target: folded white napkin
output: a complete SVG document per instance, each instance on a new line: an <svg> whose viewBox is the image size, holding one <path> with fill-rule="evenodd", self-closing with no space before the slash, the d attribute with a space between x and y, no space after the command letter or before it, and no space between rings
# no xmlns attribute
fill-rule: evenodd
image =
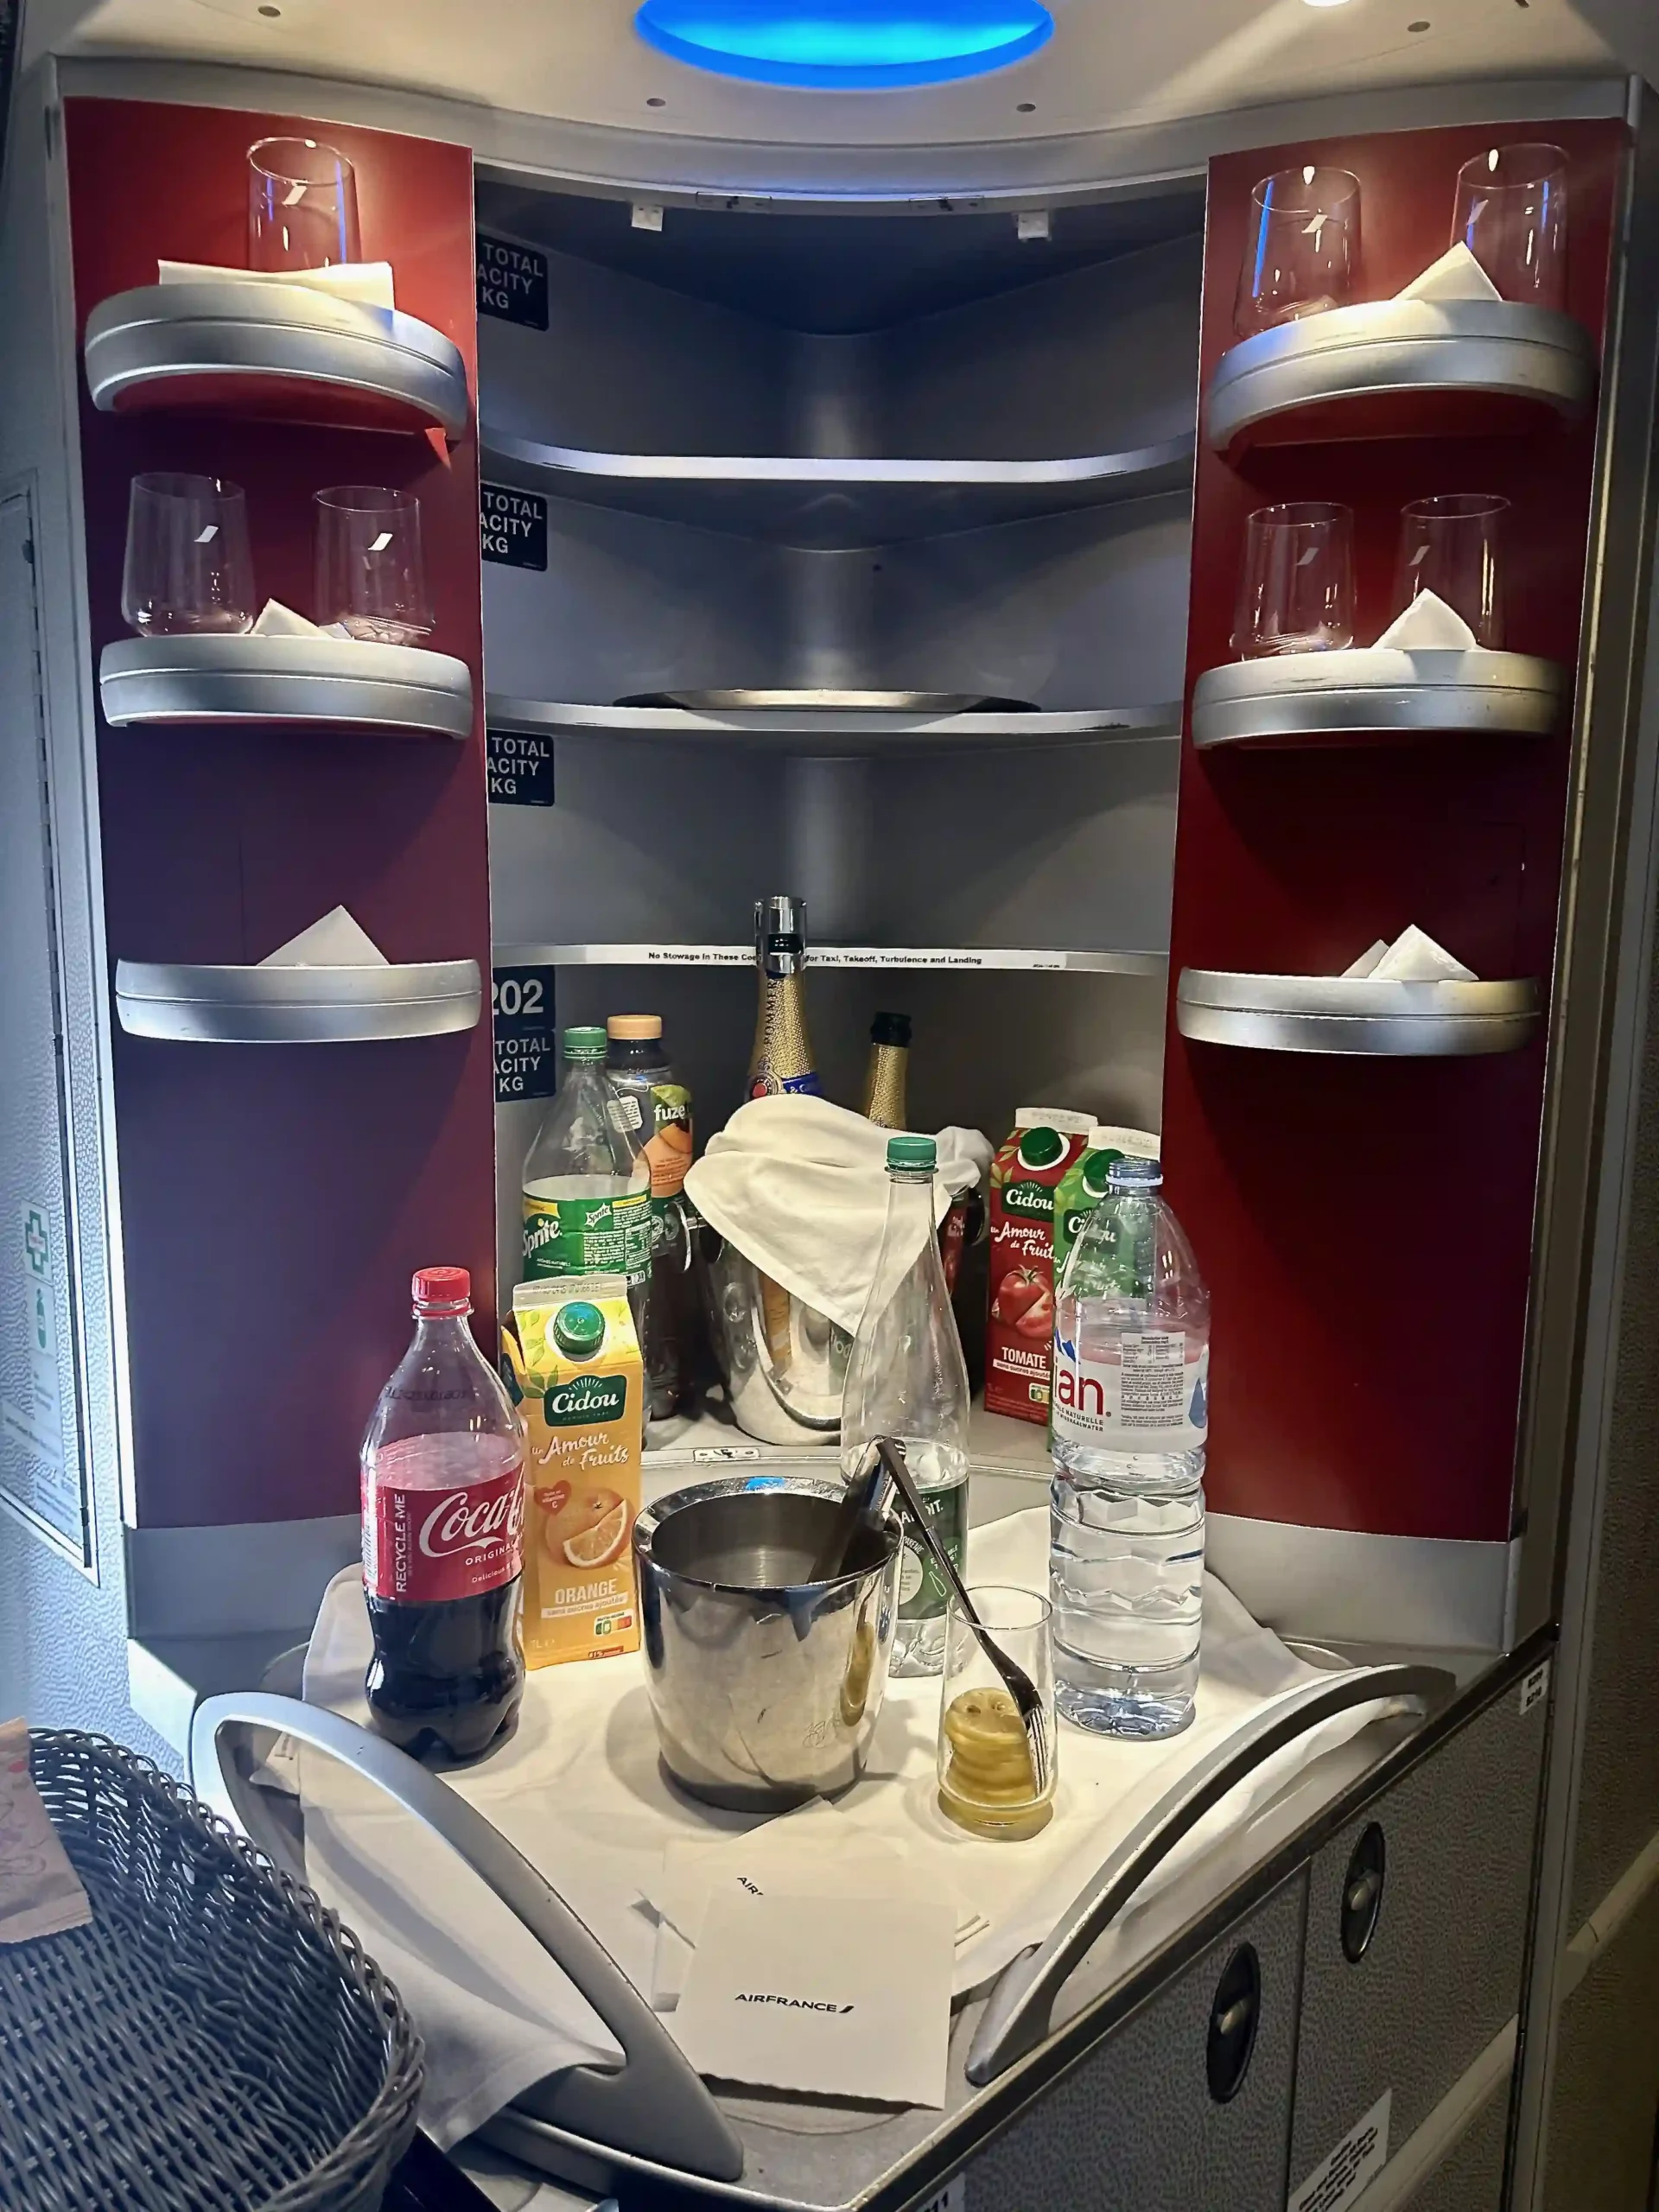
<svg viewBox="0 0 1659 2212"><path fill-rule="evenodd" d="M1502 296L1467 245L1460 239L1397 294L1395 298L1440 301L1468 300L1497 300Z"/></svg>
<svg viewBox="0 0 1659 2212"><path fill-rule="evenodd" d="M390 964L385 957L343 906L339 906L264 958L257 965L274 967L384 966Z"/></svg>
<svg viewBox="0 0 1659 2212"><path fill-rule="evenodd" d="M1377 647L1409 651L1470 651L1478 649L1476 635L1461 616L1433 591L1422 590L1377 639Z"/></svg>
<svg viewBox="0 0 1659 2212"><path fill-rule="evenodd" d="M320 269L284 271L262 271L162 259L158 263L158 280L162 285L205 281L230 281L311 289L359 304L390 311L395 308L393 270L390 262L342 264Z"/></svg>
<svg viewBox="0 0 1659 2212"><path fill-rule="evenodd" d="M1472 971L1461 963L1415 925L1408 925L1391 946L1378 939L1343 973L1343 979L1370 979L1409 982L1471 982L1477 980Z"/></svg>
<svg viewBox="0 0 1659 2212"><path fill-rule="evenodd" d="M874 1277L886 1219L888 1185L886 1169L887 1130L820 1097L781 1094L750 1101L734 1113L686 1177L685 1192L703 1218L766 1275L849 1332L855 1330ZM949 1127L940 1131L934 1212L942 1219L952 1195L971 1186L988 1172L992 1147L978 1132Z"/></svg>

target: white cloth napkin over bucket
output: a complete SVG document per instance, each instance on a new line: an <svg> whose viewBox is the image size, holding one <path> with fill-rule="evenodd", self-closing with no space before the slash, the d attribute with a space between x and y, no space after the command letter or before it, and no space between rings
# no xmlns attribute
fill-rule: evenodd
<svg viewBox="0 0 1659 2212"><path fill-rule="evenodd" d="M373 1786L321 1753L300 1749L308 1877L397 1983L428 2042L423 2123L442 2145L456 2141L550 2071L618 2056L608 2031L499 1901ZM955 1991L976 1987L1050 1933L1106 1857L1175 1783L1272 1702L1322 1677L1249 1615L1222 1584L1205 1576L1203 1662L1195 1725L1166 1742L1134 1745L1061 1728L1057 1815L1040 1837L1015 1846L976 1840L946 1821L937 1808L935 1758L940 1683L932 1678L891 1682L866 1777L837 1802L838 1817L891 1840L988 1925L957 1949ZM659 1888L665 1848L676 1840L741 1833L753 1822L692 1804L672 1792L661 1774L640 1660L625 1656L532 1672L515 1733L482 1761L445 1779L514 1846L577 1914L639 1991L650 1991L658 1929L642 1894ZM1137 1893L1136 1904L1235 1829L1307 1764L1378 1716L1376 1702L1346 1711L1280 1750L1189 1834ZM305 1664L306 1700L365 1722L362 1679L371 1648L358 1575L346 1569L327 1591ZM973 1579L1046 1586L1048 1514L1039 1509L990 1523L969 1535L969 1567Z"/></svg>
<svg viewBox="0 0 1659 2212"><path fill-rule="evenodd" d="M855 1331L874 1277L887 1213L887 1130L823 1098L783 1093L750 1101L737 1110L686 1175L685 1192L705 1220L766 1276L849 1332ZM978 1132L948 1127L938 1133L936 1215L942 1219L951 1198L988 1173L992 1147Z"/></svg>

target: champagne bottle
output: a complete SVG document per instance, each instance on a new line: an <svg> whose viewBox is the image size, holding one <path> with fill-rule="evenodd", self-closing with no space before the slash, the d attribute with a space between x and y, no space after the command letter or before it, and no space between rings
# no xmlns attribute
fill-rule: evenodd
<svg viewBox="0 0 1659 2212"><path fill-rule="evenodd" d="M775 894L754 906L756 961L760 976L760 1003L747 1086L751 1099L779 1092L822 1095L822 1084L814 1065L803 999L802 971L805 962L805 909L804 900L789 894Z"/></svg>
<svg viewBox="0 0 1659 2212"><path fill-rule="evenodd" d="M874 1124L900 1132L907 1128L906 1080L912 1022L907 1014L878 1012L870 1027L871 1048L861 1111Z"/></svg>

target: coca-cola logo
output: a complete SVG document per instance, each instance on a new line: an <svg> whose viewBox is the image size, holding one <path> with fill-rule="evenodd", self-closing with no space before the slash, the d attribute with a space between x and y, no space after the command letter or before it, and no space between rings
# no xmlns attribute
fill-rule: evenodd
<svg viewBox="0 0 1659 2212"><path fill-rule="evenodd" d="M523 1523L523 1484L515 1482L496 1497L479 1499L465 1488L443 1497L422 1524L418 1541L421 1553L429 1559L443 1559L472 1551L483 1551L518 1535Z"/></svg>

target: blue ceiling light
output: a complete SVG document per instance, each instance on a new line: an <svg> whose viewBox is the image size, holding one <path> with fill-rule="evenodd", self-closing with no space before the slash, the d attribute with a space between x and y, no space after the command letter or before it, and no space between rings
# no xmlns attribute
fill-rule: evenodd
<svg viewBox="0 0 1659 2212"><path fill-rule="evenodd" d="M780 85L825 88L872 88L924 86L973 76L1010 65L1037 52L1052 35L1053 19L1040 0L643 0L634 21L645 41L677 60L729 76Z"/></svg>

